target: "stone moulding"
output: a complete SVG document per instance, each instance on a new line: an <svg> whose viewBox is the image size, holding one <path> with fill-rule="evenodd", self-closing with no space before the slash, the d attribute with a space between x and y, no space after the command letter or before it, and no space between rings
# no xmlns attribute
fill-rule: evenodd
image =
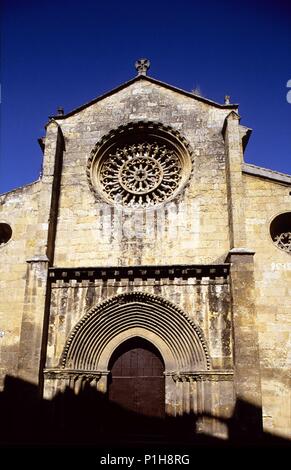
<svg viewBox="0 0 291 470"><path fill-rule="evenodd" d="M171 376L174 382L194 382L209 381L213 382L224 381L233 381L234 371L195 371L193 372L173 372L165 373L166 376Z"/></svg>
<svg viewBox="0 0 291 470"><path fill-rule="evenodd" d="M203 277L212 279L221 278L227 279L229 274L230 264L224 263L225 264L203 265L195 265L141 266L121 267L123 266L109 267L100 267L60 268L49 268L49 278L53 283L57 280L69 281L73 279L80 283L83 280L104 280L113 279L117 280L124 279L159 279L164 278L171 279L180 278L185 279L194 278L200 281Z"/></svg>
<svg viewBox="0 0 291 470"><path fill-rule="evenodd" d="M138 121L122 125L112 130L100 139L92 150L87 163L87 175L89 186L98 201L104 200L110 204L120 204L129 208L145 208L158 205L179 195L185 187L193 170L193 151L187 140L176 130L159 122L147 121Z"/></svg>
<svg viewBox="0 0 291 470"><path fill-rule="evenodd" d="M134 336L140 336L151 341L159 350L164 360L166 370L209 370L211 363L207 345L201 328L181 309L162 297L141 292L132 292L115 296L94 307L87 313L83 317L74 328L67 341L61 359L60 368L64 369L95 370L107 370L111 355L116 347L124 340Z"/></svg>
<svg viewBox="0 0 291 470"><path fill-rule="evenodd" d="M165 377L171 377L174 382L194 382L209 381L213 382L224 381L233 381L234 372L230 370L225 371L207 371L167 372L164 373ZM82 379L82 381L90 381L92 380L99 381L103 375L108 377L109 371L88 371L72 369L44 369L44 378L47 380L57 380Z"/></svg>
<svg viewBox="0 0 291 470"><path fill-rule="evenodd" d="M65 380L72 379L93 380L100 380L101 376L108 375L108 373L104 371L88 371L72 369L44 369L44 378L48 380L60 380L64 379Z"/></svg>

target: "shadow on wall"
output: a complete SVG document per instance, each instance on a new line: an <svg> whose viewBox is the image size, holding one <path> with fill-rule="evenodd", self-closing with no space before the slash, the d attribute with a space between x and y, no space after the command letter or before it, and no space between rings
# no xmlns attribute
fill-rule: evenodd
<svg viewBox="0 0 291 470"><path fill-rule="evenodd" d="M233 417L224 421L228 429L229 439L225 440L209 436L202 433L195 433L196 425L201 418L212 419L209 415L197 415L191 414L173 418L169 417L162 419L143 416L128 411L108 400L106 396L89 386L76 396L70 388L57 395L52 401L38 399L38 388L17 378L7 376L5 382L5 387L0 396L1 427L0 436L2 447L18 447L43 446L48 447L73 446L101 448L119 446L135 448L141 447L184 446L188 449L200 447L241 447L250 446L263 447L267 446L286 447L291 445L290 441L272 435L261 431L261 426L255 424L261 422L261 410L243 401L238 401Z"/></svg>

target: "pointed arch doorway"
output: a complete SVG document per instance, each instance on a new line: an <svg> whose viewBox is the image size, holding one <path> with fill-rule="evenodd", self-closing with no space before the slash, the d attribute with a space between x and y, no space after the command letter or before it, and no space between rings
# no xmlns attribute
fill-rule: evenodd
<svg viewBox="0 0 291 470"><path fill-rule="evenodd" d="M123 425L123 431L127 434L154 434L157 429L160 429L165 417L165 380L164 373L165 367L163 359L156 347L148 341L140 337L135 337L125 341L115 349L111 357L109 363L109 369L110 373L108 387L108 396L110 403L124 414Z"/></svg>

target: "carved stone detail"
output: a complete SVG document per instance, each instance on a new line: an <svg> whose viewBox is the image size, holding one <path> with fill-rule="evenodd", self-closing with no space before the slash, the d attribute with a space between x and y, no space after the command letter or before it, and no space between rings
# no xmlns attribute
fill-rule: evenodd
<svg viewBox="0 0 291 470"><path fill-rule="evenodd" d="M146 75L148 70L150 67L150 62L149 60L145 58L140 58L142 59L138 59L135 63L135 67L138 73L138 75Z"/></svg>
<svg viewBox="0 0 291 470"><path fill-rule="evenodd" d="M228 263L213 265L173 265L167 266L163 265L155 266L155 265L124 267L120 267L110 266L101 268L99 267L93 267L89 270L85 268L49 268L49 279L53 282L59 281L68 282L71 280L76 280L79 282L86 280L101 280L116 279L120 278L125 279L134 279L138 278L149 279L165 279L172 278L195 279L199 284L204 277L205 283L214 282L227 282L230 266Z"/></svg>
<svg viewBox="0 0 291 470"><path fill-rule="evenodd" d="M274 238L274 242L277 247L284 251L288 253L291 253L291 232L286 232L278 235Z"/></svg>
<svg viewBox="0 0 291 470"><path fill-rule="evenodd" d="M81 379L83 383L84 380L89 382L93 380L99 381L102 375L107 375L107 372L91 371L70 370L50 369L44 369L44 375L45 379L54 380L67 380L72 379L76 380Z"/></svg>
<svg viewBox="0 0 291 470"><path fill-rule="evenodd" d="M151 322L154 315L158 315L161 319L159 324L156 328L161 337L166 337L168 342L170 342L171 334L167 326L169 311L173 322L177 322L183 332L185 342L187 342L189 351L187 358L188 363L196 363L198 359L201 363L205 362L205 370L210 369L211 361L203 331L184 311L168 300L162 297L138 291L134 292L124 293L113 297L90 309L77 324L67 340L61 359L60 367L65 370L69 367L78 367L74 362L77 353L78 361L84 356L83 365L86 361L84 357L88 358L90 354L86 348L89 343L86 338L88 334L91 335L91 326L97 322L99 332L104 330L102 330L105 317L108 321L108 316L118 314L122 307L125 312L126 325L127 329L131 323L135 326L135 314L136 304L139 303L141 307L147 304L152 308L152 312L149 317L146 311L144 315L143 325L150 329ZM175 350L179 362L183 364L185 353L180 344ZM103 343L109 342L111 338L112 331L106 331L106 338L101 345L95 348L95 357L98 349L103 347ZM197 338L196 344L189 343L191 337L191 341ZM122 316L119 321L118 328L122 325ZM93 364L96 368L98 370L98 364Z"/></svg>
<svg viewBox="0 0 291 470"><path fill-rule="evenodd" d="M193 169L192 160L193 151L184 137L176 130L157 122L145 121L139 121L121 126L105 135L95 146L88 160L87 173L89 184L99 202L101 197L111 204L120 204L129 208L147 208L164 202L177 196L189 181L190 176Z"/></svg>
<svg viewBox="0 0 291 470"><path fill-rule="evenodd" d="M167 376L171 376L174 382L191 382L214 381L214 382L221 381L233 381L233 371L201 371L197 372L174 372L166 373Z"/></svg>
<svg viewBox="0 0 291 470"><path fill-rule="evenodd" d="M291 211L288 212L284 212L277 215L272 221L270 225L270 233L273 243L281 250L291 255Z"/></svg>
<svg viewBox="0 0 291 470"><path fill-rule="evenodd" d="M170 197L177 188L181 179L181 162L176 154L165 146L155 143L143 143L128 145L121 148L116 148L114 154L110 154L101 167L99 179L102 190L112 202L120 202L124 205L132 207L149 206L161 202Z"/></svg>

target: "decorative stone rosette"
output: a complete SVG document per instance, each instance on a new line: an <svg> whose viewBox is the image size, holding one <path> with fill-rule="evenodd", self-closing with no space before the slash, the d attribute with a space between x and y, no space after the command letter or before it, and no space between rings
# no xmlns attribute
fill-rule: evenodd
<svg viewBox="0 0 291 470"><path fill-rule="evenodd" d="M156 141L152 144L148 143L141 143L129 145L122 148L117 148L114 154L110 154L101 166L100 171L100 183L103 191L112 202L119 201L124 205L134 207L143 207L152 205L162 202L170 197L178 187L181 180L181 163L175 153L164 145L159 145Z"/></svg>
<svg viewBox="0 0 291 470"><path fill-rule="evenodd" d="M291 254L291 232L286 232L284 233L279 234L274 238L274 242L277 246L277 247L286 252Z"/></svg>
<svg viewBox="0 0 291 470"><path fill-rule="evenodd" d="M88 162L88 176L91 189L111 204L120 204L130 208L147 208L171 199L177 195L189 178L192 167L190 146L178 133L170 128L154 123L136 123L126 126L122 126L103 138L95 147Z"/></svg>
<svg viewBox="0 0 291 470"><path fill-rule="evenodd" d="M273 243L281 250L291 255L291 211L285 212L277 215L272 221L270 225L270 233Z"/></svg>

